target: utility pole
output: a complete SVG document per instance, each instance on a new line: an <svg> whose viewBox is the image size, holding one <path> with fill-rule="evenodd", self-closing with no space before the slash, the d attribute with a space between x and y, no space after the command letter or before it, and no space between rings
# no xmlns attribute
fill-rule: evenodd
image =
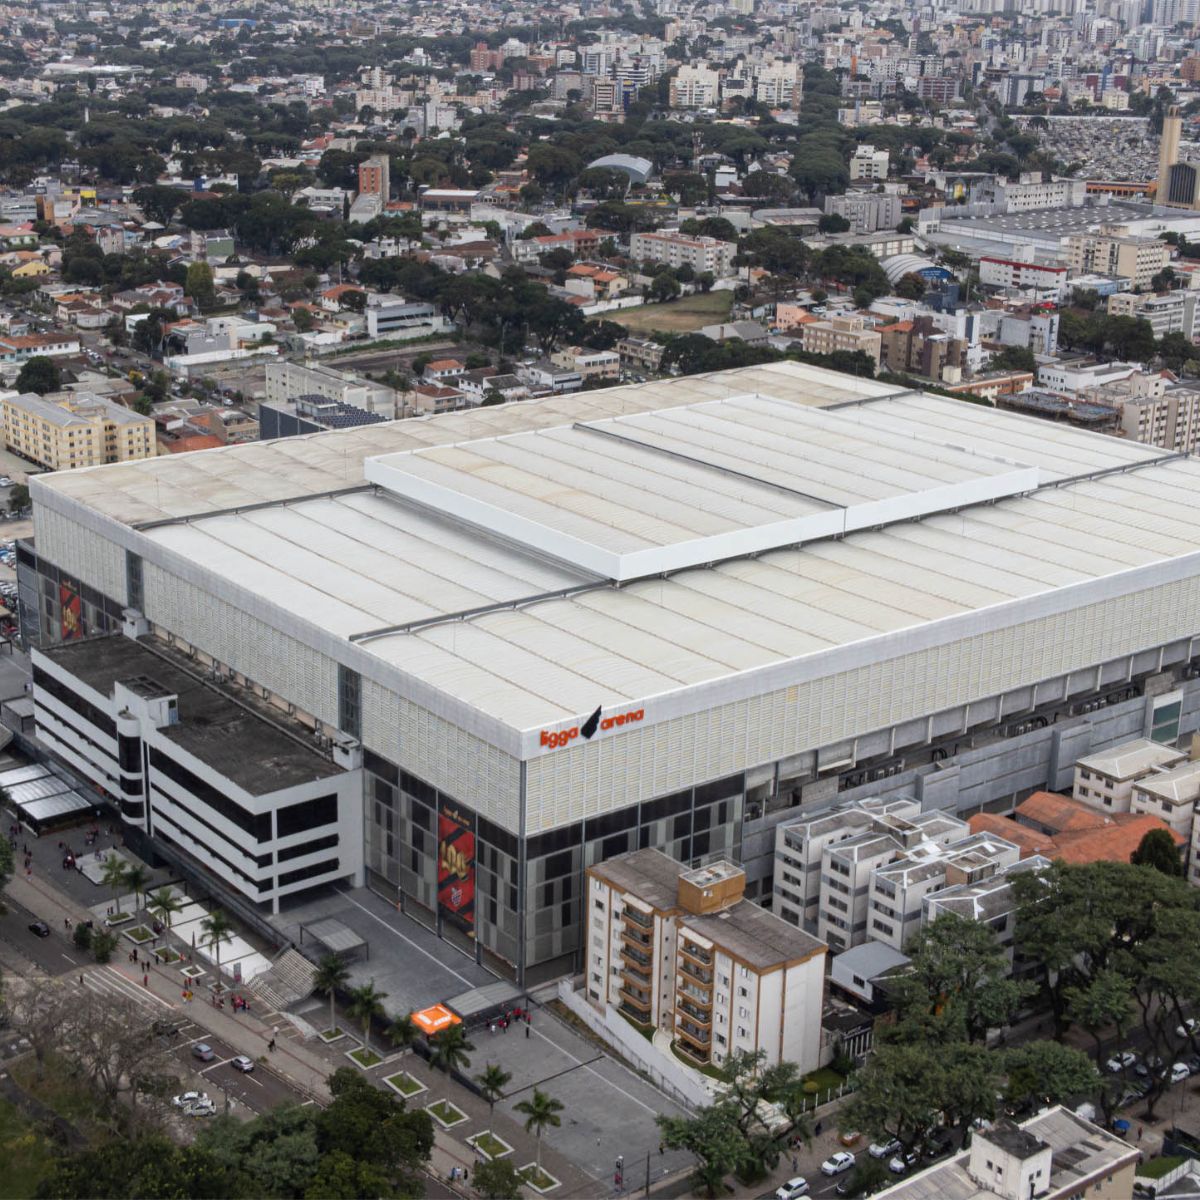
<svg viewBox="0 0 1200 1200"><path fill-rule="evenodd" d="M650 1152L648 1149L646 1156L645 1187L644 1196L648 1197L650 1193Z"/></svg>

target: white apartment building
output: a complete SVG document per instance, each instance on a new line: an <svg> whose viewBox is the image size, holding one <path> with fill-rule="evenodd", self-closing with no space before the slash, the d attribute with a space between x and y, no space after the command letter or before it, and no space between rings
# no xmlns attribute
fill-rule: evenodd
<svg viewBox="0 0 1200 1200"><path fill-rule="evenodd" d="M672 1037L679 1052L699 1065L723 1062L733 1052L763 1050L768 1064L792 1060L805 1072L819 1065L825 945L744 898L745 873L726 860L691 869L657 850L644 848L588 867L586 902L587 942L586 995L596 1007L614 1006L638 1026L660 1030Z"/></svg>
<svg viewBox="0 0 1200 1200"><path fill-rule="evenodd" d="M1105 399L1118 407L1121 415L1121 431L1127 439L1179 452L1194 453L1200 443L1200 392L1188 387L1171 387L1155 394L1143 395L1113 396L1110 389Z"/></svg>
<svg viewBox="0 0 1200 1200"><path fill-rule="evenodd" d="M408 339L425 336L446 329L446 322L433 305L423 302L411 302L397 296L373 293L368 296L365 312L368 336L373 339L382 337Z"/></svg>
<svg viewBox="0 0 1200 1200"><path fill-rule="evenodd" d="M869 144L860 144L855 150L849 161L849 178L851 183L862 181L880 181L887 179L889 168L889 152L885 150L877 150Z"/></svg>
<svg viewBox="0 0 1200 1200"><path fill-rule="evenodd" d="M1063 298L1069 289L1067 268L1063 266L1021 261L992 256L982 256L979 263L980 282L984 285L1004 289L1031 290L1037 298Z"/></svg>
<svg viewBox="0 0 1200 1200"><path fill-rule="evenodd" d="M869 926L866 933L871 937L901 951L921 928L926 916L926 901L941 890L962 885L976 885L1001 874L1021 859L1019 847L992 834L972 834L949 843L930 839L919 843L894 862L872 871L867 901Z"/></svg>
<svg viewBox="0 0 1200 1200"><path fill-rule="evenodd" d="M1185 759L1183 752L1154 740L1142 738L1119 745L1101 753L1080 758L1075 764L1073 796L1099 810L1114 813L1130 813L1135 784L1155 772L1173 768Z"/></svg>
<svg viewBox="0 0 1200 1200"><path fill-rule="evenodd" d="M267 363L265 371L265 402L272 404L291 402L303 397L318 395L332 401L349 405L394 419L400 394L391 387L360 377L349 371L342 371L316 363L298 363L285 360L274 360Z"/></svg>
<svg viewBox="0 0 1200 1200"><path fill-rule="evenodd" d="M1200 798L1200 761L1185 760L1175 767L1154 772L1134 782L1129 811L1160 817L1175 833L1185 836L1190 844L1194 844L1193 832L1196 805Z"/></svg>
<svg viewBox="0 0 1200 1200"><path fill-rule="evenodd" d="M803 66L794 64L776 64L759 68L754 75L754 99L773 108L797 107L803 88Z"/></svg>
<svg viewBox="0 0 1200 1200"><path fill-rule="evenodd" d="M704 66L693 66L683 65L670 82L669 104L671 108L688 109L715 107L719 104L721 76L718 71Z"/></svg>
<svg viewBox="0 0 1200 1200"><path fill-rule="evenodd" d="M685 235L676 231L660 231L648 233L634 233L631 237L631 256L634 260L665 264L671 267L690 265L697 274L708 271L719 277L728 274L732 268L732 262L737 253L736 243L722 241L711 237Z"/></svg>
<svg viewBox="0 0 1200 1200"><path fill-rule="evenodd" d="M1093 274L1114 275L1130 280L1133 287L1148 288L1154 276L1169 263L1170 247L1156 238L1129 236L1102 228L1101 232L1072 234L1064 240L1062 250L1063 259L1074 274Z"/></svg>
<svg viewBox="0 0 1200 1200"><path fill-rule="evenodd" d="M902 218L902 207L899 195L870 192L849 192L840 195L826 196L824 206L826 214L841 216L849 222L853 233L865 234L883 230L894 230Z"/></svg>
<svg viewBox="0 0 1200 1200"><path fill-rule="evenodd" d="M839 351L851 352L860 351L866 354L878 365L881 351L881 335L865 318L854 316L840 316L826 320L806 323L799 329L804 350L812 353L829 354Z"/></svg>
<svg viewBox="0 0 1200 1200"><path fill-rule="evenodd" d="M618 379L620 375L620 355L615 351L603 351L580 347L570 347L551 354L550 359L554 364L576 372L584 379L592 378L611 379Z"/></svg>
<svg viewBox="0 0 1200 1200"><path fill-rule="evenodd" d="M1177 290L1162 294L1114 293L1107 298L1107 311L1110 316L1125 315L1145 320L1150 324L1156 338L1161 338L1169 333L1178 332L1192 340L1196 335L1198 310L1200 306L1200 292L1192 290Z"/></svg>
<svg viewBox="0 0 1200 1200"><path fill-rule="evenodd" d="M1117 362L1101 363L1091 359L1074 359L1038 364L1037 381L1040 386L1066 395L1077 396L1128 379L1137 373L1138 369L1134 364Z"/></svg>

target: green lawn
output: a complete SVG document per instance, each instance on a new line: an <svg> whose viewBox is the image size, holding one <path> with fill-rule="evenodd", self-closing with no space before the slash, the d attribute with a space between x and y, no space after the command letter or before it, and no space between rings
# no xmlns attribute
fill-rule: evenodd
<svg viewBox="0 0 1200 1200"><path fill-rule="evenodd" d="M1183 1156L1163 1156L1151 1160L1136 1168L1136 1174L1141 1177L1153 1179L1161 1178L1182 1164L1185 1160Z"/></svg>
<svg viewBox="0 0 1200 1200"><path fill-rule="evenodd" d="M512 1147L489 1131L484 1131L467 1140L474 1146L491 1159L500 1158L512 1152Z"/></svg>
<svg viewBox="0 0 1200 1200"><path fill-rule="evenodd" d="M647 334L656 330L668 333L692 332L705 325L727 321L732 305L733 291L725 290L696 294L663 304L650 304L602 313L595 318L617 322L636 335Z"/></svg>
<svg viewBox="0 0 1200 1200"><path fill-rule="evenodd" d="M428 1106L426 1110L440 1123L444 1126L449 1127L466 1120L466 1114L460 1110L447 1100L440 1100Z"/></svg>
<svg viewBox="0 0 1200 1200"><path fill-rule="evenodd" d="M679 1061L709 1077L715 1079L721 1079L720 1072L710 1063L701 1064L679 1049L675 1042L672 1042L671 1047L672 1052Z"/></svg>
<svg viewBox="0 0 1200 1200"><path fill-rule="evenodd" d="M374 1051L363 1047L361 1047L353 1051L349 1052L349 1056L360 1066L368 1069L383 1061L381 1056Z"/></svg>
<svg viewBox="0 0 1200 1200"><path fill-rule="evenodd" d="M7 1200L28 1200L33 1197L39 1184L49 1173L55 1157L55 1149L27 1122L18 1109L7 1101L0 1100L0 1161L3 1165L3 1181L0 1185L0 1196Z"/></svg>
<svg viewBox="0 0 1200 1200"><path fill-rule="evenodd" d="M405 1096L412 1096L424 1090L424 1086L407 1072L402 1071L385 1078L385 1082Z"/></svg>
<svg viewBox="0 0 1200 1200"><path fill-rule="evenodd" d="M816 1091L821 1093L840 1087L845 1081L844 1077L827 1067L818 1069L804 1076L802 1081L806 1084L811 1083L816 1085Z"/></svg>
<svg viewBox="0 0 1200 1200"><path fill-rule="evenodd" d="M540 1191L546 1191L558 1186L560 1182L543 1169L533 1164L521 1169L519 1173L526 1183Z"/></svg>
<svg viewBox="0 0 1200 1200"><path fill-rule="evenodd" d="M151 929L143 925L139 925L131 929L125 931L125 936L140 944L153 939L155 935Z"/></svg>

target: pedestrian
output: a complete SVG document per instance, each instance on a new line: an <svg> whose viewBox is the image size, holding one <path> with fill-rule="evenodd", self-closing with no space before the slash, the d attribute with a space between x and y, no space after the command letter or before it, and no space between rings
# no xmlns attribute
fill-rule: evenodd
<svg viewBox="0 0 1200 1200"><path fill-rule="evenodd" d="M276 1041L274 1037L272 1037L268 1044L268 1050L273 1053L276 1048Z"/></svg>
<svg viewBox="0 0 1200 1200"><path fill-rule="evenodd" d="M664 1144L660 1141L658 1149L660 1156L664 1154Z"/></svg>
<svg viewBox="0 0 1200 1200"><path fill-rule="evenodd" d="M148 988L148 973L144 973L143 978L143 986Z"/></svg>
<svg viewBox="0 0 1200 1200"><path fill-rule="evenodd" d="M530 1030L528 1024L526 1024L525 1031L525 1035L527 1039L530 1037Z"/></svg>
<svg viewBox="0 0 1200 1200"><path fill-rule="evenodd" d="M1139 1125L1137 1129L1136 1139L1139 1143L1141 1141L1143 1134L1143 1126Z"/></svg>
<svg viewBox="0 0 1200 1200"><path fill-rule="evenodd" d="M793 1172L798 1171L798 1158L795 1154L792 1157L792 1168Z"/></svg>
<svg viewBox="0 0 1200 1200"><path fill-rule="evenodd" d="M469 1174L468 1169L464 1167L462 1170L462 1178L464 1183L468 1182L469 1178Z"/></svg>

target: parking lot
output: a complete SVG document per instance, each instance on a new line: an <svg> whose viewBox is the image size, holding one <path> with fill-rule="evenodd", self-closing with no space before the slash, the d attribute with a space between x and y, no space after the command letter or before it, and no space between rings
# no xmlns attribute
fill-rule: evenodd
<svg viewBox="0 0 1200 1200"><path fill-rule="evenodd" d="M227 1097L233 1103L230 1110L236 1113L238 1104L255 1113L262 1113L289 1102L307 1104L309 1099L262 1063L256 1063L253 1071L247 1074L234 1068L229 1061L239 1052L221 1040L213 1037L192 1022L182 1022L179 1033L173 1039L177 1044L174 1054L183 1068L181 1090L195 1090L207 1092L220 1113ZM215 1055L211 1061L203 1062L194 1057L193 1046L205 1043Z"/></svg>

